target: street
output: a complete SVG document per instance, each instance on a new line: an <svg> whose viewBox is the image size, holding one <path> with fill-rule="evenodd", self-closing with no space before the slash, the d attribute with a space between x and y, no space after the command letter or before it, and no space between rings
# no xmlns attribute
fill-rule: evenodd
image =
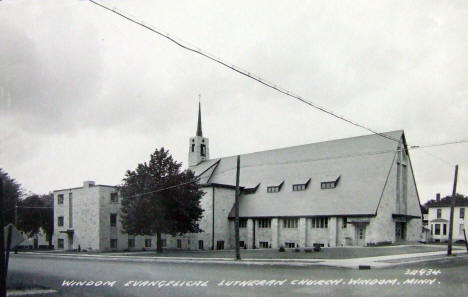
<svg viewBox="0 0 468 297"><path fill-rule="evenodd" d="M55 289L58 293L43 296L468 296L468 258L462 257L420 264L401 265L383 269L359 270L319 266L298 267L271 265L203 264L185 263L147 263L141 262L88 259L61 259L38 256L15 255L11 257L8 283L40 286Z"/></svg>

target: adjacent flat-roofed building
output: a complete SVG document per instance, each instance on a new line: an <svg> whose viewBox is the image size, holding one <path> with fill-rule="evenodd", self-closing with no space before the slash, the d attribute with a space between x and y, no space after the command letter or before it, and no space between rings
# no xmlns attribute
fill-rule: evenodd
<svg viewBox="0 0 468 297"><path fill-rule="evenodd" d="M156 241L155 237L143 236L134 236L122 233L121 225L119 217L120 204L121 200L118 193L117 187L104 185L96 185L94 181L85 181L81 187L58 190L54 191L54 245L56 249L72 250L77 249L100 250L149 249L155 249L156 245Z"/></svg>
<svg viewBox="0 0 468 297"><path fill-rule="evenodd" d="M403 131L394 131L377 135L368 135L240 155L240 184L242 191L239 206L241 245L249 248L307 247L317 243L327 246L342 246L351 245L362 246L402 241L417 241L421 239L422 217L417 189ZM210 159L209 154L208 139L202 136L201 117L199 112L197 134L189 140L189 166L200 178L200 183L205 192L201 202L204 211L200 226L205 232L193 235L192 239L202 246L217 249L234 248L234 209L236 174L236 156Z"/></svg>

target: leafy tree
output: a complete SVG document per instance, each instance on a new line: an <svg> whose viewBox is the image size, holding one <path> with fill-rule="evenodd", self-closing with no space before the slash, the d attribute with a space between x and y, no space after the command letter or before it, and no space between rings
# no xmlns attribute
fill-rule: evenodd
<svg viewBox="0 0 468 297"><path fill-rule="evenodd" d="M174 160L166 149L156 149L150 157L149 163L138 164L137 168L132 171L128 170L121 186L120 190L123 197L120 216L123 227L123 232L135 235L157 235L157 251L162 253L162 242L161 235L164 233L173 235L187 233L200 232L198 223L203 211L200 207L200 200L203 192L199 190L193 171L181 171L181 164Z"/></svg>
<svg viewBox="0 0 468 297"><path fill-rule="evenodd" d="M49 242L49 246L52 246L53 224L53 197L51 193L47 195L33 195L26 198L18 203L18 228L31 236L39 233L41 229L45 232L47 241Z"/></svg>
<svg viewBox="0 0 468 297"><path fill-rule="evenodd" d="M22 194L21 185L18 183L5 172L0 167L0 178L2 179L3 183L4 206L5 210L5 225L10 223L14 223L15 209L16 204L19 200Z"/></svg>
<svg viewBox="0 0 468 297"><path fill-rule="evenodd" d="M450 206L451 202L451 195L449 195L445 197L440 199L440 201L436 201L436 199L432 199L426 202L426 203L422 206L427 208L433 206ZM468 203L468 196L465 196L457 193L455 196L455 203L457 204L461 204Z"/></svg>

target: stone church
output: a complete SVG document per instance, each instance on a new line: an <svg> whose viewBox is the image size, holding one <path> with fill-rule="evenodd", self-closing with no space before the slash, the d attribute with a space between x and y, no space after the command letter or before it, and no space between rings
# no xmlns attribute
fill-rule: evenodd
<svg viewBox="0 0 468 297"><path fill-rule="evenodd" d="M240 181L241 193L239 204L240 245L247 248L310 247L317 243L323 246L371 246L406 241L416 241L420 239L422 227L422 217L419 198L404 132L400 130L391 132L328 141L240 155ZM210 159L209 141L202 133L201 111L199 108L197 134L189 139L189 168L195 172L205 193L201 202L205 215L199 224L204 233L187 235L187 240L192 248L210 248L219 249L234 248L234 212L236 169L236 156Z"/></svg>

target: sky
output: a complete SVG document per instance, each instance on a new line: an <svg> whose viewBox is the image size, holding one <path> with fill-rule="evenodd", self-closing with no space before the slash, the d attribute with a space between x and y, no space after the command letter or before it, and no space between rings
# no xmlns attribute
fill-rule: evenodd
<svg viewBox="0 0 468 297"><path fill-rule="evenodd" d="M149 155L157 148L164 147L186 168L190 138L196 131L199 94L201 98L204 137L210 138L210 154L213 158L368 134L366 130L353 126L279 93L203 57L183 49L166 39L85 0L55 1L2 0L0 4L0 167L19 182L26 191L41 194L58 189L81 186L84 180L94 180L98 184L118 185L127 171L150 159ZM468 1L171 1L103 0L99 2L110 6L160 30L274 83L336 113L380 132L404 129L408 144L422 146L468 138ZM460 165L457 192L468 195L468 143L410 150L410 155L421 202L434 198L436 194L449 195L452 191L455 164Z"/></svg>

